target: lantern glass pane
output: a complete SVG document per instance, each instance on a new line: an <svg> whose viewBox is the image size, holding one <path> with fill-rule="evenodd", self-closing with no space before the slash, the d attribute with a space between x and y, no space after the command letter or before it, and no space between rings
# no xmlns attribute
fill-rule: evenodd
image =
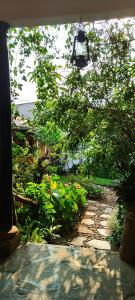
<svg viewBox="0 0 135 300"><path fill-rule="evenodd" d="M76 52L76 56L81 56L79 55L83 56L87 56L87 51L86 42L82 43L81 43L77 41L76 44L76 50L75 48Z"/></svg>

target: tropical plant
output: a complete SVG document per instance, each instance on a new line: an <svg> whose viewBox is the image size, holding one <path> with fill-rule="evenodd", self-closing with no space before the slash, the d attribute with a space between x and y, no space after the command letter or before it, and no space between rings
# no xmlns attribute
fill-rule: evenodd
<svg viewBox="0 0 135 300"><path fill-rule="evenodd" d="M102 188L97 185L92 183L91 179L85 178L86 177L70 174L66 177L65 178L65 182L69 181L72 182L77 182L87 191L87 195L91 197L89 198L95 198L99 199L102 198L103 191Z"/></svg>
<svg viewBox="0 0 135 300"><path fill-rule="evenodd" d="M25 221L23 225L21 226L20 224L21 237L22 241L26 242L28 241L35 242L39 243L44 241L43 237L43 233L41 229L38 227L36 226L38 226L38 222L35 220L30 220L32 219L28 216Z"/></svg>
<svg viewBox="0 0 135 300"><path fill-rule="evenodd" d="M54 240L56 232L63 235L67 232L69 232L77 222L82 210L86 203L86 190L77 183L71 183L71 182L63 184L61 181L59 176L51 176L45 175L42 183L38 184L30 182L26 184L28 185L24 191L19 185L17 191L24 194L28 197L32 199L37 200L38 204L36 207L30 208L28 204L21 205L17 204L17 208L18 222L19 222L22 234L22 239L25 241L35 241L40 242L44 240L50 241Z"/></svg>
<svg viewBox="0 0 135 300"><path fill-rule="evenodd" d="M60 228L56 226L61 227L60 232L69 231L77 221L80 213L83 207L86 203L86 190L76 183L69 183L63 184L61 181L59 176L51 176L45 175L42 184L28 183L25 192L27 196L33 199L38 200L39 205L38 210L38 219L44 229L49 228L55 225L57 230Z"/></svg>

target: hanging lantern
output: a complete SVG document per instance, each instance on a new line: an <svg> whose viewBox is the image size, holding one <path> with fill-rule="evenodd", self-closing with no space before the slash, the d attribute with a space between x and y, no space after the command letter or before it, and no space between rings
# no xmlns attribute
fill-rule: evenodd
<svg viewBox="0 0 135 300"><path fill-rule="evenodd" d="M74 39L73 50L72 56L71 59L71 63L75 66L81 69L87 66L88 64L89 58L90 60L89 54L89 50L88 39L84 30L78 29L78 32Z"/></svg>

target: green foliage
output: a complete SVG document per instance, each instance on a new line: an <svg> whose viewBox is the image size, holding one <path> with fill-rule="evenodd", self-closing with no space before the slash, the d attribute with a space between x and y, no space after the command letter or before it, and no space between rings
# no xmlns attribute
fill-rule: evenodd
<svg viewBox="0 0 135 300"><path fill-rule="evenodd" d="M10 63L11 62L11 84L14 95L20 86L16 80L18 72L22 73L22 78L26 80L26 67L25 60L33 54L34 60L34 70L30 72L31 79L36 83L38 101L34 110L34 123L37 127L39 136L44 136L47 140L46 134L49 128L42 129L49 122L53 122L61 131L65 133L65 149L69 149L73 151L84 148L89 144L89 153L86 153L86 158L85 176L92 172L97 176L115 178L124 174L130 172L135 162L135 135L134 131L135 123L135 119L134 76L135 72L134 65L134 46L133 42L134 36L134 19L128 20L112 20L108 22L89 23L84 24L88 36L90 47L90 54L91 62L86 70L83 72L74 67L70 69L68 75L63 80L58 67L54 63L54 57L58 52L54 44L59 32L55 27L43 27L31 29L28 28L15 30L11 29L9 33ZM75 30L74 25L70 24L65 26L66 46L64 58L65 58L65 66L70 66L70 51L72 48ZM21 58L18 65L14 63L14 57L17 50ZM50 134L52 142L57 137Z"/></svg>
<svg viewBox="0 0 135 300"><path fill-rule="evenodd" d="M44 144L50 146L58 144L61 138L61 133L60 129L56 126L54 122L49 122L48 120L45 126L41 126L37 128L36 127L35 138Z"/></svg>
<svg viewBox="0 0 135 300"><path fill-rule="evenodd" d="M34 163L32 163L33 158L32 153L33 149L31 149L28 139L29 133L27 129L27 132L22 132L19 126L17 128L16 124L14 125L16 119L18 116L21 120L22 119L24 118L20 117L19 113L17 110L15 105L13 103L12 108L12 160L14 180L13 184L14 186L18 185L22 185L22 189L25 186L28 181L32 181L33 179L34 165Z"/></svg>
<svg viewBox="0 0 135 300"><path fill-rule="evenodd" d="M25 191L27 196L35 200L38 200L39 202L39 220L42 224L43 228L47 225L48 227L52 225L55 219L55 214L56 212L51 201L51 198L49 193L48 193L46 184L43 183L39 184L34 183L30 182L31 183L28 183L26 188Z"/></svg>
<svg viewBox="0 0 135 300"><path fill-rule="evenodd" d="M86 190L77 183L71 183L71 182L63 184L61 181L59 176L44 176L43 182L40 184L29 182L26 187L25 192L26 196L38 201L38 207L34 210L30 212L26 206L22 212L22 208L18 208L17 212L18 214L18 221L20 222L23 229L23 235L28 226L28 233L24 239L27 239L28 235L31 240L33 235L33 229L38 228L36 232L42 232L44 238L49 239L53 238L55 232L59 232L63 234L71 229L77 221L82 209L86 203ZM30 218L27 223L25 220L30 213L31 220L37 220L30 225ZM34 227L36 223L36 227Z"/></svg>
<svg viewBox="0 0 135 300"><path fill-rule="evenodd" d="M104 186L113 186L114 185L113 180L107 178L103 178L97 177L91 175L90 178L91 182L97 185Z"/></svg>
<svg viewBox="0 0 135 300"><path fill-rule="evenodd" d="M22 241L27 242L27 241L40 243L44 241L43 238L43 234L40 228L38 227L34 227L39 225L37 225L38 222L34 220L30 220L32 219L28 216L25 221L22 227L20 225L21 237Z"/></svg>
<svg viewBox="0 0 135 300"><path fill-rule="evenodd" d="M131 210L135 208L135 174L134 169L131 174L126 177L119 185L118 190L118 211L116 215L114 228L112 228L112 231L109 237L109 239L110 243L116 245L120 245L123 229L124 223L124 219L126 212L127 214L128 209Z"/></svg>
<svg viewBox="0 0 135 300"><path fill-rule="evenodd" d="M91 179L75 175L69 175L65 177L62 177L62 181L66 182L65 183L69 181L73 182L77 182L83 187L84 187L90 197L95 198L96 198L100 199L102 196L102 189L94 184L92 183Z"/></svg>
<svg viewBox="0 0 135 300"><path fill-rule="evenodd" d="M133 207L135 207L135 170L134 168L130 174L127 174L127 178L124 178L124 179L120 184L118 188L118 202L123 202L130 210Z"/></svg>
<svg viewBox="0 0 135 300"><path fill-rule="evenodd" d="M62 132L57 125L53 122L47 121L45 125L43 126L35 125L35 133L34 135L37 140L46 146L46 158L42 163L43 168L44 166L44 173L49 174L56 174L63 171L64 161L64 155L65 155L63 151L64 143L64 136Z"/></svg>
<svg viewBox="0 0 135 300"><path fill-rule="evenodd" d="M14 119L19 116L19 113L15 104L13 102L11 105L11 109L12 121L13 125L14 123Z"/></svg>
<svg viewBox="0 0 135 300"><path fill-rule="evenodd" d="M87 69L83 72L75 68L70 69L66 78L62 79L59 69L54 63L54 58L58 53L54 43L59 32L57 28L45 26L40 28L10 29L9 34L9 54L10 60L12 97L16 96L23 85L18 80L18 71L22 80L26 81L28 78L36 83L38 100L34 110L34 119L32 124L37 138L52 147L51 164L42 172L56 173L59 159L63 159L67 150L73 154L77 150L84 159L84 163L80 166L80 174L99 184L105 184L110 183L101 177L109 176L109 178L124 177L134 172L135 158L135 116L134 77L135 73L134 62L134 45L132 41L134 37L133 26L134 19L119 21L113 20L105 23L89 23L84 24L89 38L91 63ZM16 174L16 180L20 190L26 189L26 194L30 197L39 201L38 211L39 215L39 226L34 223L31 228L29 218L26 227L30 227L29 239L35 229L34 237L39 232L37 228L41 229L44 236L53 235L56 230L69 230L77 220L80 211L86 200L86 191L75 183L64 185L59 178L52 177L50 183L46 176L41 184L27 183L34 180L34 169L38 174L38 157L31 163L30 151L29 146L23 137L18 135L19 144L13 144L13 161ZM120 195L126 203L130 197L133 203L134 193L134 186L129 179ZM69 53L72 47L75 28L72 24L65 26L65 32L67 36L66 47ZM112 236L113 240L120 241L123 219L118 212L118 225ZM87 180L82 180L82 186L86 187L90 195L98 193ZM34 61L34 70L29 70L27 63L32 54ZM32 221L38 218L37 213L25 210L26 216L29 212ZM64 54L65 66L70 66L70 55ZM124 209L119 205L119 210L124 217ZM21 60L14 60L17 52ZM96 176L91 177L91 173ZM98 174L100 180L96 178Z"/></svg>
<svg viewBox="0 0 135 300"><path fill-rule="evenodd" d="M127 214L127 211L126 207L122 204L124 203L119 203L117 212L115 213L115 217L113 214L112 218L111 223L112 221L111 228L111 232L109 237L107 238L110 243L110 244L114 245L119 246L121 242L122 235L124 223L124 219L126 212Z"/></svg>
<svg viewBox="0 0 135 300"><path fill-rule="evenodd" d="M13 141L12 148L13 168L13 172L15 176L16 183L21 183L24 187L28 181L33 180L34 165L30 162L31 155L29 152L29 146L23 147L19 145L14 142Z"/></svg>
<svg viewBox="0 0 135 300"><path fill-rule="evenodd" d="M38 84L43 81L48 89L48 93L50 90L49 86L54 86L53 90L55 90L55 81L53 80L54 76L52 76L52 71L54 71L54 67L51 61L53 57L53 53L51 54L49 50L54 44L55 40L57 37L57 31L53 26L51 31L47 26L43 26L41 27L34 27L33 29L25 27L26 28L13 28L8 31L8 36L9 58L10 62L11 82L11 92L13 98L19 95L19 93L22 88L22 81L26 81L30 78L30 74L31 69L29 65L29 57L32 56L34 60L35 70L32 77L36 76L36 80ZM45 77L43 77L43 72L40 81L38 75L40 66L42 66L44 71ZM57 51L54 46L55 54ZM42 91L43 94L43 88Z"/></svg>
<svg viewBox="0 0 135 300"><path fill-rule="evenodd" d="M92 159L90 172L96 171L98 175L102 175L99 167L99 163L106 167L107 173L107 164L110 171L111 175L124 174L130 170L135 162L135 137L134 133L135 121L134 77L134 50L132 40L134 38L132 21L125 22L121 23L112 21L103 28L102 24L94 28L91 28L88 34L92 48L92 58L97 53L97 59L93 62L85 73L81 75L81 79L78 80L78 70L73 69L65 81L63 90L54 108L53 115L57 124L67 132L68 146L73 150L79 146L83 147L88 141L91 148L88 159ZM106 43L106 38L108 38L108 43Z"/></svg>

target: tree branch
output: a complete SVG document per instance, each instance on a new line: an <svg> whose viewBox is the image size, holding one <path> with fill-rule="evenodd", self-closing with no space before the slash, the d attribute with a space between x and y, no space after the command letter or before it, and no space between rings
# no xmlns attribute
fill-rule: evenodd
<svg viewBox="0 0 135 300"><path fill-rule="evenodd" d="M25 204L29 204L33 206L37 206L38 204L38 202L37 201L33 201L32 199L25 197L14 192L13 193L14 198L15 196L15 201L21 203Z"/></svg>

